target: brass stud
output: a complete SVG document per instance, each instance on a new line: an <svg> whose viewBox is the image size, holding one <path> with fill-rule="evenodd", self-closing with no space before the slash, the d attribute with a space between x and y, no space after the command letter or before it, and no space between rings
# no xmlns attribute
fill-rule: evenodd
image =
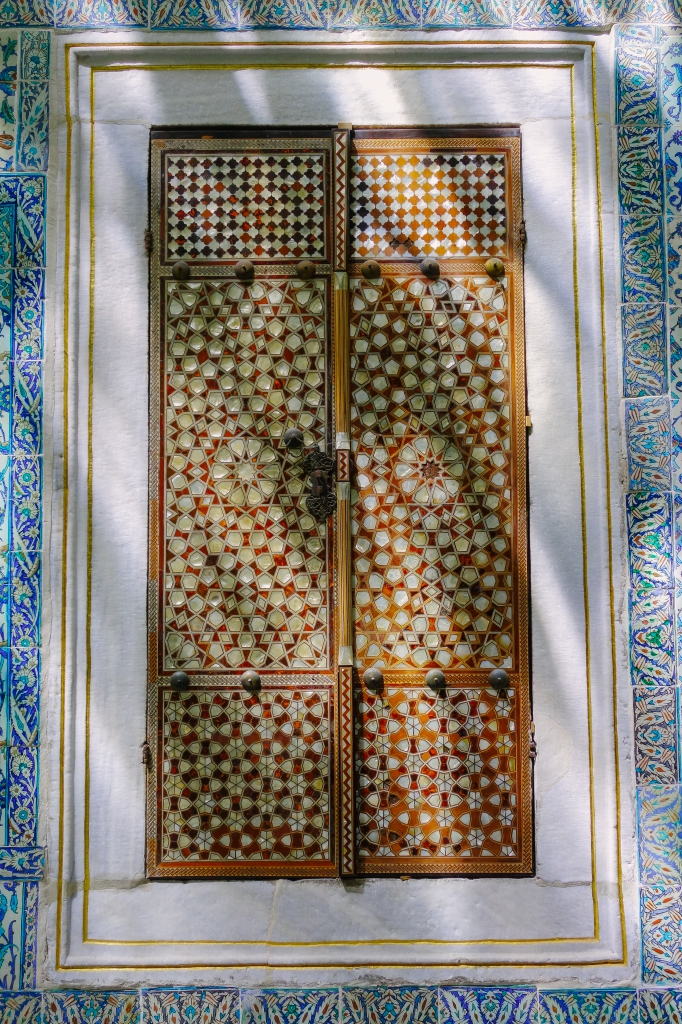
<svg viewBox="0 0 682 1024"><path fill-rule="evenodd" d="M296 451L301 449L304 445L304 436L302 432L299 428L288 428L283 435L283 442L287 451Z"/></svg>
<svg viewBox="0 0 682 1024"><path fill-rule="evenodd" d="M363 681L368 690L375 692L379 692L383 689L384 681L383 673L378 668L374 667L366 670L363 676Z"/></svg>
<svg viewBox="0 0 682 1024"><path fill-rule="evenodd" d="M381 274L380 266L376 260L366 260L361 266L361 271L364 277L369 280L379 278Z"/></svg>
<svg viewBox="0 0 682 1024"><path fill-rule="evenodd" d="M508 673L503 669L499 668L491 671L488 678L489 685L495 689L499 690L507 688L510 684L510 679Z"/></svg>
<svg viewBox="0 0 682 1024"><path fill-rule="evenodd" d="M189 689L190 685L190 678L184 671L175 671L170 677L169 682L172 688L177 691L183 691Z"/></svg>
<svg viewBox="0 0 682 1024"><path fill-rule="evenodd" d="M253 279L255 271L253 263L249 260L239 260L235 266L235 274L238 279L244 281L249 281Z"/></svg>
<svg viewBox="0 0 682 1024"><path fill-rule="evenodd" d="M431 689L436 691L444 689L446 685L446 681L444 673L439 669L433 669L426 673L425 681L426 685Z"/></svg>
<svg viewBox="0 0 682 1024"><path fill-rule="evenodd" d="M440 276L440 266L437 260L433 258L426 258L421 262L420 267L424 275L429 278L435 279Z"/></svg>
<svg viewBox="0 0 682 1024"><path fill-rule="evenodd" d="M315 276L316 270L315 264L309 260L301 260L297 266L297 276L303 280L307 280L311 279Z"/></svg>
<svg viewBox="0 0 682 1024"><path fill-rule="evenodd" d="M498 258L490 258L485 264L485 270L490 277L496 280L504 276L505 272L504 262Z"/></svg>
<svg viewBox="0 0 682 1024"><path fill-rule="evenodd" d="M190 276L190 269L187 263L183 261L179 261L173 266L172 273L173 278L180 281L187 280Z"/></svg>
<svg viewBox="0 0 682 1024"><path fill-rule="evenodd" d="M242 685L248 692L253 693L258 692L261 688L261 677L254 669L248 669L240 676L240 681Z"/></svg>

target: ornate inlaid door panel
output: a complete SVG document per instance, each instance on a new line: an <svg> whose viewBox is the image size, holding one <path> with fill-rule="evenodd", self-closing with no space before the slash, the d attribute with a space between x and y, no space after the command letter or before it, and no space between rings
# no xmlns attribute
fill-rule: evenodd
<svg viewBox="0 0 682 1024"><path fill-rule="evenodd" d="M155 232L152 257L152 374L152 415L151 508L149 716L154 753L149 782L148 872L153 875L335 873L334 766L335 681L332 520L315 518L308 510L301 450L289 451L282 442L286 429L297 428L306 447L328 451L333 431L330 372L331 267L331 135L315 138L174 138L157 134L152 141L152 182ZM261 690L249 693L240 681L246 669L261 674ZM303 281L295 269L302 259L316 260L316 277ZM248 259L256 270L237 278L236 263ZM184 689L172 686L177 671L190 677Z"/></svg>
<svg viewBox="0 0 682 1024"><path fill-rule="evenodd" d="M356 793L355 870L359 873L527 873L532 863L529 727L525 458L525 395L522 338L519 137L411 137L403 133L358 132L352 153L350 328L353 478L352 505L352 584L356 665L354 698ZM365 670L375 667L383 673L383 690L374 693L361 682ZM488 684L493 669L505 669L510 683L501 689ZM381 274L369 280L358 270L367 258L376 260ZM442 688L424 685L430 669L443 672ZM437 259L437 272L428 278L420 260Z"/></svg>
<svg viewBox="0 0 682 1024"><path fill-rule="evenodd" d="M525 422L520 227L520 139L512 131L465 138L459 133L352 132L342 129L307 133L154 133L152 140L148 858L149 876L528 872L532 866L526 568ZM367 668L380 668L384 687L370 691L362 680ZM487 676L497 667L508 672L508 686L492 687ZM442 669L445 687L426 687L426 672ZM246 690L247 670L260 674L260 689ZM292 429L300 432L298 446L284 442Z"/></svg>

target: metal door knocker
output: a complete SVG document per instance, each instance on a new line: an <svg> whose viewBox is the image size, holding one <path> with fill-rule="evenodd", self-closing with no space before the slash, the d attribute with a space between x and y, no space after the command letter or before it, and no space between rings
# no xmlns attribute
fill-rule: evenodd
<svg viewBox="0 0 682 1024"><path fill-rule="evenodd" d="M333 474L336 464L332 458L315 447L306 453L301 463L301 467L305 473L309 475L310 493L306 499L306 509L317 521L322 521L332 515L336 511L337 500L333 482Z"/></svg>

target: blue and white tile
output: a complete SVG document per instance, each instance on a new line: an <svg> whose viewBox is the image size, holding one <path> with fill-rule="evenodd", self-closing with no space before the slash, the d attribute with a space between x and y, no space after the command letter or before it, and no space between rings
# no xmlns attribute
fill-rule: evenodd
<svg viewBox="0 0 682 1024"><path fill-rule="evenodd" d="M0 883L0 990L8 991L35 988L36 916L38 883L3 880Z"/></svg>
<svg viewBox="0 0 682 1024"><path fill-rule="evenodd" d="M140 1024L140 1011L138 993L133 991L49 991L44 994L43 1013L43 1024Z"/></svg>
<svg viewBox="0 0 682 1024"><path fill-rule="evenodd" d="M626 429L630 490L656 490L665 491L671 489L671 426L670 405L667 396L626 401Z"/></svg>
<svg viewBox="0 0 682 1024"><path fill-rule="evenodd" d="M671 37L665 37L660 48L661 76L661 98L662 120L667 138L678 128L682 128L682 41Z"/></svg>
<svg viewBox="0 0 682 1024"><path fill-rule="evenodd" d="M42 1024L42 992L0 992L0 1020L5 1024Z"/></svg>
<svg viewBox="0 0 682 1024"><path fill-rule="evenodd" d="M667 257L667 286L670 302L677 305L682 305L682 218L669 218L666 223Z"/></svg>
<svg viewBox="0 0 682 1024"><path fill-rule="evenodd" d="M20 76L23 80L36 82L49 79L50 73L50 33L46 31L25 31L21 35L21 55Z"/></svg>
<svg viewBox="0 0 682 1024"><path fill-rule="evenodd" d="M41 508L42 460L38 458L17 458L12 459L11 474L11 544L13 549L17 549L25 552L39 550L41 546ZM654 543L654 533L641 538L640 546L644 548ZM0 514L2 510L2 479L0 475ZM2 467L2 460L0 456L0 471ZM649 561L654 556L650 554Z"/></svg>
<svg viewBox="0 0 682 1024"><path fill-rule="evenodd" d="M675 676L675 644L673 618L673 592L667 590L650 592L640 595L630 591L630 641L631 680L634 686L656 687L673 685Z"/></svg>
<svg viewBox="0 0 682 1024"><path fill-rule="evenodd" d="M11 702L10 689L10 650L6 647L0 647L0 745L6 746L11 743L11 724L10 719L11 715L10 706ZM0 834L0 848L4 841L4 837Z"/></svg>
<svg viewBox="0 0 682 1024"><path fill-rule="evenodd" d="M636 33L621 33L616 52L616 116L619 124L659 124L661 120L658 83L659 79L659 54L654 32L646 33L646 27L638 28Z"/></svg>
<svg viewBox="0 0 682 1024"><path fill-rule="evenodd" d="M661 395L667 390L665 314L665 306L661 303L656 304L633 304L621 307L621 325L623 340L623 369L625 398L630 398ZM681 345L679 369L682 373L682 347ZM681 389L680 396L682 398L682 380L680 380Z"/></svg>
<svg viewBox="0 0 682 1024"><path fill-rule="evenodd" d="M14 169L18 119L17 85L18 81L18 56L19 32L8 30L0 33L0 173Z"/></svg>
<svg viewBox="0 0 682 1024"><path fill-rule="evenodd" d="M339 1024L339 988L309 989L293 989L241 990L241 1011L240 1024L298 1024L304 1020L307 1024Z"/></svg>
<svg viewBox="0 0 682 1024"><path fill-rule="evenodd" d="M45 267L45 202L46 180L43 175L27 174L15 179L17 183L16 192L17 211L15 245L15 266L24 269Z"/></svg>
<svg viewBox="0 0 682 1024"><path fill-rule="evenodd" d="M341 1024L407 1024L437 1024L438 1016L438 994L436 988L400 986L388 987L348 988L342 989L342 1011Z"/></svg>
<svg viewBox="0 0 682 1024"><path fill-rule="evenodd" d="M673 687L648 688L643 687L634 687L635 766L637 785L656 783L674 786L678 779L678 759L677 704L678 690Z"/></svg>
<svg viewBox="0 0 682 1024"><path fill-rule="evenodd" d="M239 4L239 28L244 29L252 27L293 28L322 28L327 27L333 0L242 0Z"/></svg>
<svg viewBox="0 0 682 1024"><path fill-rule="evenodd" d="M54 0L0 0L0 26L54 26Z"/></svg>
<svg viewBox="0 0 682 1024"><path fill-rule="evenodd" d="M677 24L680 19L680 9L677 0L616 0L610 4L610 19L611 23L622 22L668 24Z"/></svg>
<svg viewBox="0 0 682 1024"><path fill-rule="evenodd" d="M23 552L14 550L10 555L10 591L9 598L11 603L10 640L12 647L25 649L38 647L40 643L40 603L41 555L37 552Z"/></svg>
<svg viewBox="0 0 682 1024"><path fill-rule="evenodd" d="M672 512L670 494L642 491L627 494L627 514L630 573L630 585L640 591L644 590L668 588L673 586Z"/></svg>
<svg viewBox="0 0 682 1024"><path fill-rule="evenodd" d="M2 847L0 851L0 880L32 880L39 881L44 877L45 861L45 848L29 847Z"/></svg>
<svg viewBox="0 0 682 1024"><path fill-rule="evenodd" d="M596 990L551 990L539 992L539 1024L565 1024L569 1021L573 1024L637 1024L637 1012L636 991L632 989L614 989L603 988Z"/></svg>
<svg viewBox="0 0 682 1024"><path fill-rule="evenodd" d="M650 215L658 215L663 212L662 159L661 131L657 126L628 126L618 128L618 179L620 210L621 215L637 215L642 213Z"/></svg>
<svg viewBox="0 0 682 1024"><path fill-rule="evenodd" d="M668 306L668 327L670 362L670 381L671 393L677 400L682 400L682 307Z"/></svg>
<svg viewBox="0 0 682 1024"><path fill-rule="evenodd" d="M665 296L664 281L664 255L663 222L662 217L653 215L639 215L621 218L621 294L623 303L640 302L662 302Z"/></svg>
<svg viewBox="0 0 682 1024"><path fill-rule="evenodd" d="M587 27L604 25L606 18L606 0L519 0L514 17L514 28L520 29L529 28L542 28Z"/></svg>
<svg viewBox="0 0 682 1024"><path fill-rule="evenodd" d="M638 996L639 1020L640 1024L678 1024L682 1018L682 991L639 989Z"/></svg>
<svg viewBox="0 0 682 1024"><path fill-rule="evenodd" d="M144 1024L239 1024L239 990L235 988L222 989L210 988L177 989L168 988L143 990L141 994L142 1002L142 1013Z"/></svg>
<svg viewBox="0 0 682 1024"><path fill-rule="evenodd" d="M78 27L147 26L147 0L56 0L56 28Z"/></svg>
<svg viewBox="0 0 682 1024"><path fill-rule="evenodd" d="M644 887L640 892L640 906L642 937L642 962L644 983L673 984L682 982L682 886L660 886Z"/></svg>
<svg viewBox="0 0 682 1024"><path fill-rule="evenodd" d="M421 5L418 0L335 0L331 9L331 27L342 28L420 27L421 18ZM251 0L243 0L248 7Z"/></svg>
<svg viewBox="0 0 682 1024"><path fill-rule="evenodd" d="M433 28L438 27L490 27L511 25L511 7L505 0L426 0L423 16L423 27Z"/></svg>
<svg viewBox="0 0 682 1024"><path fill-rule="evenodd" d="M537 993L534 988L514 987L499 988L489 987L475 988L442 988L438 990L439 1006L439 1024L537 1024Z"/></svg>
<svg viewBox="0 0 682 1024"><path fill-rule="evenodd" d="M14 368L18 370L22 378L28 375L40 374L42 370L39 362L43 349L44 297L44 271L15 271L13 275L15 301L14 306L14 321L13 350Z"/></svg>
<svg viewBox="0 0 682 1024"><path fill-rule="evenodd" d="M237 29L238 13L237 0L149 0L150 10L151 28L172 29Z"/></svg>
<svg viewBox="0 0 682 1024"><path fill-rule="evenodd" d="M16 148L16 168L22 171L46 171L48 167L49 141L49 82L21 82L19 102L20 122Z"/></svg>
<svg viewBox="0 0 682 1024"><path fill-rule="evenodd" d="M37 801L39 766L39 749L35 746L28 747L8 747L7 768L7 790L8 794L7 817L7 846L33 847L36 845L37 829Z"/></svg>
<svg viewBox="0 0 682 1024"><path fill-rule="evenodd" d="M23 888L23 899L24 905L22 919L22 980L21 987L27 989L35 988L37 980L38 911L39 899L39 882L24 882L20 883Z"/></svg>
<svg viewBox="0 0 682 1024"><path fill-rule="evenodd" d="M41 364L36 359L13 363L11 404L12 424L11 444L14 455L35 456L41 454L42 442L42 411Z"/></svg>
<svg viewBox="0 0 682 1024"><path fill-rule="evenodd" d="M0 205L0 269L5 273L13 267L15 258L14 251L14 246L16 230L15 224L16 220L16 202L7 202Z"/></svg>
<svg viewBox="0 0 682 1024"><path fill-rule="evenodd" d="M644 885L682 885L682 795L678 784L668 786L654 784L637 788L637 816L639 836L639 860L640 882Z"/></svg>
<svg viewBox="0 0 682 1024"><path fill-rule="evenodd" d="M14 746L31 746L37 744L38 740L40 693L39 687L40 653L37 648L20 648L10 650L0 648L0 671L4 668L8 658L10 659L11 673L9 680L9 743Z"/></svg>
<svg viewBox="0 0 682 1024"><path fill-rule="evenodd" d="M682 127L666 133L665 140L665 156L666 208L669 216L682 216Z"/></svg>

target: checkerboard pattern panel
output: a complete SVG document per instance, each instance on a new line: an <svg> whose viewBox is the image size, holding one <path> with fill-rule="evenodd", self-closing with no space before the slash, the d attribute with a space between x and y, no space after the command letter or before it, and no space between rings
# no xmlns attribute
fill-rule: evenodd
<svg viewBox="0 0 682 1024"><path fill-rule="evenodd" d="M169 154L167 160L166 258L210 262L245 259L278 259L282 260L323 259L326 251L325 184L325 155L319 152L266 153L235 153L207 153Z"/></svg>
<svg viewBox="0 0 682 1024"><path fill-rule="evenodd" d="M468 258L506 256L507 223L504 153L440 152L439 153L361 152L353 154L351 177L351 231L354 257L394 259L400 257Z"/></svg>

